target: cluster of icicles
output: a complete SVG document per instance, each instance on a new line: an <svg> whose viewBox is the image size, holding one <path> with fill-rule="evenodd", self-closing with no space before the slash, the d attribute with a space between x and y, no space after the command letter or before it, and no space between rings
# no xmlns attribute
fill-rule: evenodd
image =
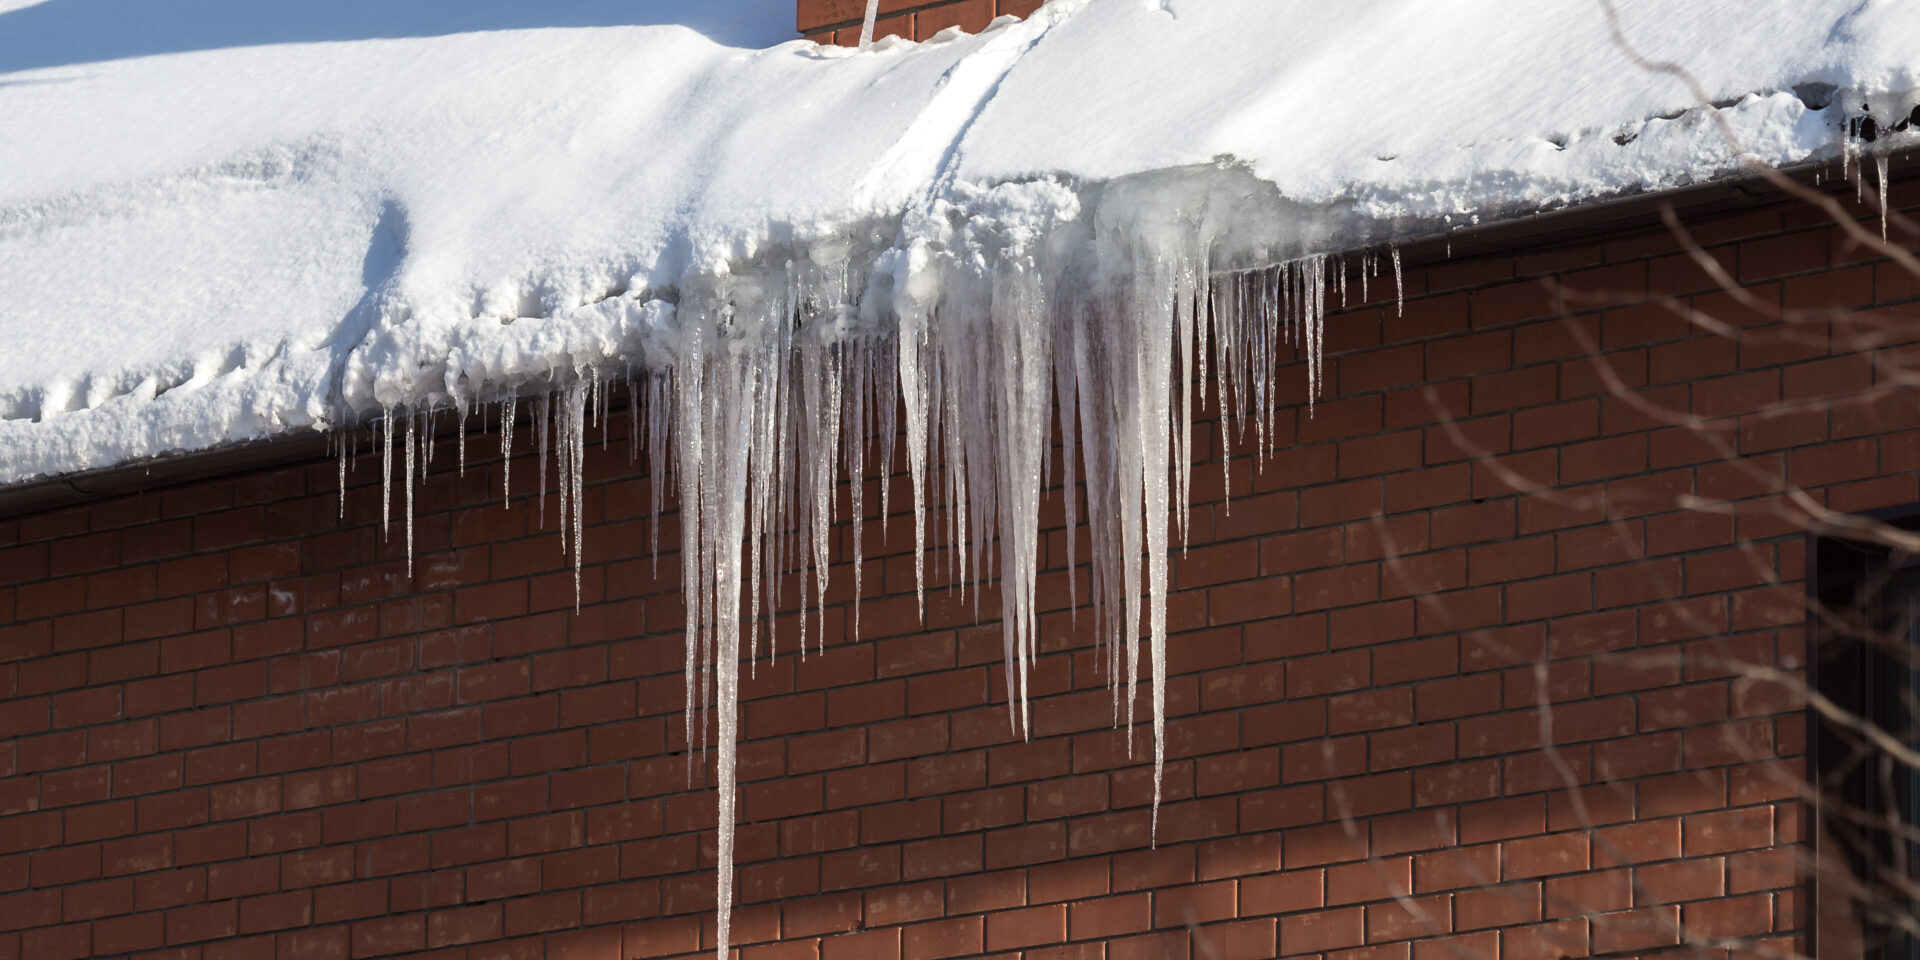
<svg viewBox="0 0 1920 960"><path fill-rule="evenodd" d="M561 548L574 567L577 610L583 537L581 469L592 424L606 443L616 390L624 383L632 459L647 453L655 557L666 478L676 485L687 620L685 642L689 777L709 708L717 714L719 953L727 955L732 895L739 672L778 652L773 626L786 577L800 584L797 651L807 653L809 604L816 616L815 649L823 645L833 523L849 523L856 637L862 561L863 482L871 452L890 470L902 428L912 484L916 586L923 618L929 538L937 532L951 589L978 591L999 577L1010 724L1030 737L1027 678L1038 647L1039 513L1057 438L1063 490L1084 489L1091 554L1090 603L1113 697L1115 723L1131 727L1143 645L1149 660L1154 759L1153 824L1156 830L1163 762L1170 537L1186 541L1195 404L1215 410L1222 450L1250 439L1261 456L1273 449L1277 373L1284 364L1303 357L1309 402L1321 392L1321 339L1330 299L1348 300L1348 262L1322 255L1242 270L1210 271L1204 257L1145 256L1080 295L1050 288L1038 270L1000 269L974 297L952 297L900 317L894 331L846 334L848 305L820 292L852 289L846 277L797 277L757 323L680 308L672 362L610 376L592 368L561 371L538 385L456 404L459 469L464 474L469 416L495 425L500 439L502 500L511 507L514 420L530 410L538 465L536 509L544 519L549 475L557 475ZM382 530L405 539L411 576L415 489L431 463L438 408L388 408L371 429L382 468ZM342 517L357 431L337 433ZM1362 299L1386 258L1367 251L1356 258ZM1066 495L1066 565L1075 567L1076 496ZM882 482L880 516L889 516L888 484ZM396 465L403 504L394 520ZM1397 290L1401 264L1395 248L1390 257ZM1082 600L1069 576L1070 603Z"/></svg>
<svg viewBox="0 0 1920 960"><path fill-rule="evenodd" d="M1889 155L1886 151L1873 152L1867 141L1858 135L1860 120L1856 118L1852 124L1850 135L1843 137L1840 155L1840 178L1854 182L1856 204L1865 201L1866 179L1864 165L1869 156L1874 160L1876 174L1875 193L1879 209L1881 239L1884 244L1888 239L1890 194L1889 173ZM1814 183L1817 187L1822 182L1822 168L1816 168ZM1920 106L1915 111L1920 114Z"/></svg>

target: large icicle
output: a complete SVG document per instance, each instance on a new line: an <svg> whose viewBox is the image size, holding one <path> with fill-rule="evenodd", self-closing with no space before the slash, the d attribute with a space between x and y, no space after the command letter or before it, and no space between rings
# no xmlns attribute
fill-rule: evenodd
<svg viewBox="0 0 1920 960"><path fill-rule="evenodd" d="M405 466L404 490L405 500L405 543L407 576L411 579L414 548L414 513L416 450L418 439L416 427L417 415L407 415L406 447L404 456Z"/></svg>
<svg viewBox="0 0 1920 960"><path fill-rule="evenodd" d="M1404 316L1404 282L1401 257L1398 246L1393 246L1391 250L1395 281L1396 297L1396 316Z"/></svg>
<svg viewBox="0 0 1920 960"><path fill-rule="evenodd" d="M388 407L380 423L382 443L382 458L383 484L381 513L382 537L384 542L390 528L392 489L393 445L393 409Z"/></svg>
<svg viewBox="0 0 1920 960"><path fill-rule="evenodd" d="M866 262L843 241L799 245L783 265L688 280L675 305L653 314L634 355L573 355L499 381L451 379L446 392L386 405L376 440L383 460L383 526L391 521L397 417L405 417L404 506L410 571L416 494L432 452L433 410L451 397L458 417L461 470L468 407L499 406L502 499L508 499L518 394L528 392L537 475L536 524L544 529L549 457L554 462L561 550L573 568L577 611L583 599L587 426L611 427L609 363L627 365L631 456L645 448L651 496L648 535L656 563L669 490L677 500L684 622L684 729L689 780L709 748L718 800L719 956L731 945L740 667L777 652L776 620L795 634L800 655L858 637L868 454L881 459L880 523L888 525L896 432L903 433L912 504L916 604L925 617L929 551L947 587L978 606L998 587L1009 725L1032 737L1028 678L1043 647L1039 584L1045 562L1039 525L1058 440L1069 606L1079 615L1077 526L1086 524L1093 637L1130 754L1144 655L1155 774L1150 821L1156 837L1165 755L1172 537L1190 543L1194 420L1209 404L1216 413L1223 472L1231 444L1267 453L1277 444L1278 373L1290 364L1305 381L1308 410L1324 388L1324 333L1331 294L1346 295L1344 260L1224 247L1219 239L1232 212L1209 196L1111 188L1092 206L1067 186L1045 180L986 189L954 188ZM830 572L850 561L854 604L842 635L830 635ZM1382 265L1370 251L1359 258L1362 299ZM1389 244L1397 300L1404 299L1399 250ZM349 436L341 435L342 506Z"/></svg>
<svg viewBox="0 0 1920 960"><path fill-rule="evenodd" d="M1888 238L1888 225L1890 184L1888 183L1889 167L1888 155L1884 152L1875 155L1876 175L1876 191L1879 207L1879 218L1883 244Z"/></svg>
<svg viewBox="0 0 1920 960"><path fill-rule="evenodd" d="M879 0L867 0L858 42L859 49L865 49L872 44L879 4Z"/></svg>
<svg viewBox="0 0 1920 960"><path fill-rule="evenodd" d="M1169 585L1167 524L1169 511L1168 463L1172 439L1170 431L1174 407L1171 388L1172 350L1179 304L1178 265L1151 256L1135 268L1135 284L1145 288L1135 292L1139 342L1135 356L1135 425L1139 438L1138 467L1145 506L1141 521L1146 541L1148 572L1147 614L1149 631L1154 757L1154 786L1149 836L1156 835L1164 757L1166 658L1166 596Z"/></svg>
<svg viewBox="0 0 1920 960"><path fill-rule="evenodd" d="M501 425L500 430L502 465L502 502L504 508L510 509L511 501L511 478L512 444L517 403L517 398L513 388L509 387L501 403Z"/></svg>
<svg viewBox="0 0 1920 960"><path fill-rule="evenodd" d="M344 520L346 514L347 484L347 476L349 460L348 443L352 435L351 429L336 430L332 436L337 448L338 468L338 518Z"/></svg>

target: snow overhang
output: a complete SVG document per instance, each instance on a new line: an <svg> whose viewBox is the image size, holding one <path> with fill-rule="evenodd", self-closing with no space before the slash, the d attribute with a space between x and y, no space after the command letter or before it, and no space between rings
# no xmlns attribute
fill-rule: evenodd
<svg viewBox="0 0 1920 960"><path fill-rule="evenodd" d="M1505 256L1524 250L1537 251L1585 245L1660 228L1663 207L1671 207L1685 224L1789 201L1777 186L1755 176L1732 175L1707 183L1664 190L1644 191L1477 224L1465 223L1451 229L1407 239L1399 246L1407 269ZM0 486L0 519L242 473L253 473L315 463L326 457L328 442L320 432L303 430L217 444L204 449L165 452L124 463ZM1831 177L1833 162L1822 160L1785 168L1782 172L1802 186L1851 197L1854 187ZM1908 146L1889 152L1890 181L1897 195L1920 170L1920 148ZM442 425L443 434L456 429L451 421Z"/></svg>
<svg viewBox="0 0 1920 960"><path fill-rule="evenodd" d="M0 42L0 265L0 487L366 420L392 404L442 403L570 378L574 369L670 364L652 304L751 299L791 262L844 274L847 333L874 332L898 321L890 287L874 281L914 242L969 256L1088 226L1153 232L1174 218L1203 225L1212 266L1234 267L1387 243L1737 175L1745 162L1784 166L1838 156L1870 117L1878 150L1904 141L1920 72L1906 41L1920 33L1920 8L1896 3L1726 1L1622 4L1617 43L1603 5L1589 0L1435 5L1391 0L1337 6L1254 0L1141 4L1123 0L1053 0L1028 21L856 52L795 41L762 50L730 48L678 26L604 26L419 35L375 28L359 38L124 56L134 48L28 57ZM555 5L554 23L595 22L598 0ZM1682 65L1686 79L1648 67L1659 59Z"/></svg>

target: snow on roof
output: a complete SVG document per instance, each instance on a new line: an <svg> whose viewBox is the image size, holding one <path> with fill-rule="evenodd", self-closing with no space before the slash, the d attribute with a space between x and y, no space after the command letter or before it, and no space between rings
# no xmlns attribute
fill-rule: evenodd
<svg viewBox="0 0 1920 960"><path fill-rule="evenodd" d="M855 52L795 40L748 50L789 32L787 2L351 2L265 7L240 0L0 0L0 343L0 484L327 425L468 384L543 378L556 357L646 363L643 305L832 244L869 261L902 244L907 222L972 188L1044 178L1083 200L1102 183L1161 173L1146 198L1259 198L1213 238L1221 262L1279 258L1379 241L1444 222L1486 219L1728 174L1734 157L1680 80L1636 67L1614 42L1598 0L1313 3L1276 0L1053 0L1028 21ZM1697 77L1758 159L1782 165L1836 150L1845 111L1809 103L1904 117L1920 70L1920 5L1889 0L1646 0L1621 4L1621 32L1648 57L1678 61ZM878 295L862 314L887 322Z"/></svg>

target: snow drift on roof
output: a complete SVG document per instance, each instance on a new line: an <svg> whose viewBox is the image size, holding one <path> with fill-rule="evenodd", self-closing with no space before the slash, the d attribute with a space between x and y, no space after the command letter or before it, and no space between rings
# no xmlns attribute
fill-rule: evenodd
<svg viewBox="0 0 1920 960"><path fill-rule="evenodd" d="M670 301L733 269L787 261L820 242L868 259L903 243L902 220L962 186L1047 178L1072 190L1153 172L1232 167L1258 186L1261 213L1214 239L1218 262L1284 259L1428 228L1699 180L1732 170L1733 155L1680 81L1636 68L1610 38L1604 8L1593 0L1309 3L1272 0L1054 0L1027 22L858 53L793 41L765 49L729 48L683 25L623 26L687 4L352 4L235 21L232 0L50 0L0 12L0 339L0 484L330 424L470 381L543 377L552 357L615 350L623 361L649 362L612 327L605 302ZM1896 2L1706 0L1623 5L1621 30L1645 55L1684 63L1762 161L1787 163L1835 149L1844 111L1809 109L1793 88L1829 84L1843 107L1903 116L1920 60L1905 42L1920 34L1920 7ZM725 39L753 39L737 5L703 4L704 29ZM786 7L760 0L758 8L784 31ZM875 301L862 312L884 324L891 308Z"/></svg>

